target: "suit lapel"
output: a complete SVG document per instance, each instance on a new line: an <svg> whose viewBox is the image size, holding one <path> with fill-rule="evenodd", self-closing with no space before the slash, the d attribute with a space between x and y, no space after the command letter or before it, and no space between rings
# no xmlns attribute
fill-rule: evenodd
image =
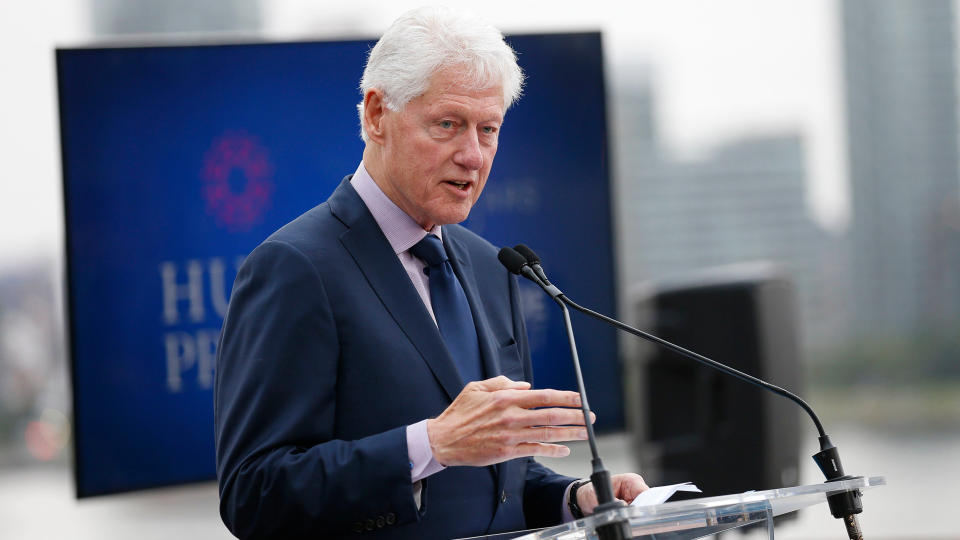
<svg viewBox="0 0 960 540"><path fill-rule="evenodd" d="M388 241L356 192L350 185L348 176L329 199L331 210L349 229L340 236L341 242L357 263L368 282L392 317L424 359L452 402L464 386L438 330Z"/></svg>

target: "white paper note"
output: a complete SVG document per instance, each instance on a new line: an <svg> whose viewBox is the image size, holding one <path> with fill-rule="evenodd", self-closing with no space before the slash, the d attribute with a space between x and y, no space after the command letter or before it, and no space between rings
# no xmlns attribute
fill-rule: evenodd
<svg viewBox="0 0 960 540"><path fill-rule="evenodd" d="M661 504L666 501L678 491L694 492L698 493L702 492L699 488L690 482L669 485L653 487L645 491L639 495L631 502L631 506L645 506Z"/></svg>

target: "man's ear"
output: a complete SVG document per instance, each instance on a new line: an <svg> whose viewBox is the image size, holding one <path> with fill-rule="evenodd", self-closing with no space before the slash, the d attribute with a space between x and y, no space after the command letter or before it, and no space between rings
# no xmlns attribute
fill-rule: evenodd
<svg viewBox="0 0 960 540"><path fill-rule="evenodd" d="M363 119L365 132L370 140L379 144L383 144L385 135L384 132L384 123L385 117L388 111L383 94L380 90L375 88L367 91L364 97L364 106Z"/></svg>

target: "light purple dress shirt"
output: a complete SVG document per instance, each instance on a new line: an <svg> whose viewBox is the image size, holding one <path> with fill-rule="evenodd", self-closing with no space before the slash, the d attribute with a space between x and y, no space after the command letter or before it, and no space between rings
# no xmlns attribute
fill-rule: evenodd
<svg viewBox="0 0 960 540"><path fill-rule="evenodd" d="M407 273L435 323L436 319L430 299L428 276L424 272L426 264L411 254L408 250L430 233L442 238L441 226L435 226L430 232L426 231L392 201L383 192L369 174L361 161L350 182L378 224ZM411 480L415 485L415 496L419 501L419 481L446 468L434 458L430 445L426 426L427 418L407 427L406 434L409 459L411 466ZM564 521L569 521L573 519L567 504L563 503L562 508ZM568 486L563 501L567 500L570 487Z"/></svg>
<svg viewBox="0 0 960 540"><path fill-rule="evenodd" d="M426 264L411 254L409 249L429 234L407 214L385 195L366 170L362 161L351 179L351 184L365 204L387 239L406 271L432 318L436 321L430 300L428 278L424 272ZM412 481L415 483L445 468L432 456L425 419L407 427L406 434ZM431 232L442 239L440 226L436 226Z"/></svg>

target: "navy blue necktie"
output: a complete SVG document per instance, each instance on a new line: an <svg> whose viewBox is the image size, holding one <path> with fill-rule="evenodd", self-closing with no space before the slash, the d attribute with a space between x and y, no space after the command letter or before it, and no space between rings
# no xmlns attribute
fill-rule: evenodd
<svg viewBox="0 0 960 540"><path fill-rule="evenodd" d="M431 305L442 337L455 363L464 383L476 380L482 380L482 370L476 329L467 298L447 256L441 240L433 234L429 234L409 250L413 255L427 263L425 272L428 276Z"/></svg>

